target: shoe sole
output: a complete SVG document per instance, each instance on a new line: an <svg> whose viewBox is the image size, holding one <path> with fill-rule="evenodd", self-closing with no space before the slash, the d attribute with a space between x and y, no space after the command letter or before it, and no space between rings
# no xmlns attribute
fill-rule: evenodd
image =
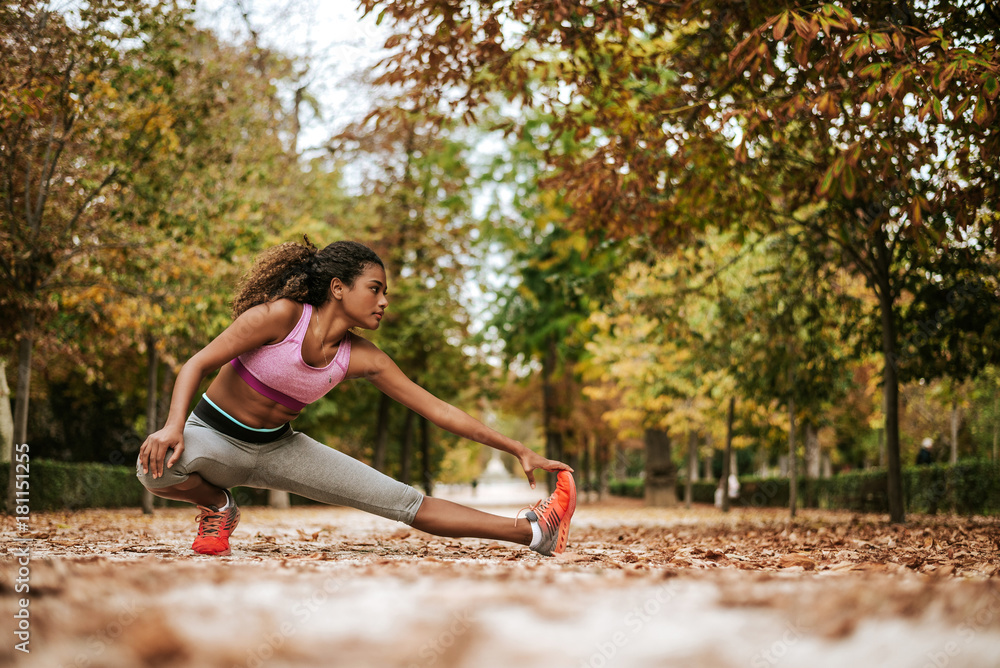
<svg viewBox="0 0 1000 668"><path fill-rule="evenodd" d="M566 473L570 481L569 500L565 516L560 523L558 535L555 547L553 549L553 553L563 553L568 542L568 536L570 521L575 511L577 498L575 481L571 473Z"/></svg>

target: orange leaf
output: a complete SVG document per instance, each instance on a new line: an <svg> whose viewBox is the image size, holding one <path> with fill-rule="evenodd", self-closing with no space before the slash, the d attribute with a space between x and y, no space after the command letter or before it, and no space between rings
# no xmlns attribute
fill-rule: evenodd
<svg viewBox="0 0 1000 668"><path fill-rule="evenodd" d="M789 23L789 12L785 11L780 16L773 28L773 37L777 42L783 39L786 33Z"/></svg>
<svg viewBox="0 0 1000 668"><path fill-rule="evenodd" d="M802 39L807 41L811 41L815 35L809 22L797 14L792 13L792 20L795 30Z"/></svg>

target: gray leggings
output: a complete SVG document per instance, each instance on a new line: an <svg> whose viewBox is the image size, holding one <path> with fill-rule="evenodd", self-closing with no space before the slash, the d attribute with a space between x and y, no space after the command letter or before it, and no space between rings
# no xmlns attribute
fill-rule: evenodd
<svg viewBox="0 0 1000 668"><path fill-rule="evenodd" d="M191 473L197 473L206 481L221 488L245 486L286 491L328 504L348 506L412 525L424 496L412 487L391 478L355 459L320 443L300 432L289 430L285 436L269 443L260 444L243 441L212 428L196 415L190 415L184 429L184 448L178 461L169 470L165 464L174 451L168 450L164 462L163 475L155 479L149 474L142 474L141 464L137 464L137 476L142 484L150 490L171 486L185 481Z"/></svg>

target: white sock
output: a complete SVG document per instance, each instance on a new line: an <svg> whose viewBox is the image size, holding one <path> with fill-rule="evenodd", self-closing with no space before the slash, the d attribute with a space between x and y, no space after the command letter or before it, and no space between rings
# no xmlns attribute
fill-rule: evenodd
<svg viewBox="0 0 1000 668"><path fill-rule="evenodd" d="M531 528L532 532L532 538L529 544L529 548L534 549L538 547L542 538L542 533L537 521L533 521L529 520L529 524Z"/></svg>
<svg viewBox="0 0 1000 668"><path fill-rule="evenodd" d="M224 506L218 508L218 512L224 511L228 509L232 503L231 495L226 490L226 502Z"/></svg>

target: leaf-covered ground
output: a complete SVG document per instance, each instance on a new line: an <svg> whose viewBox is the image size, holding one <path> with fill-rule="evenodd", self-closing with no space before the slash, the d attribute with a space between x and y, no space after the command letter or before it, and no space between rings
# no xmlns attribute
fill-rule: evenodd
<svg viewBox="0 0 1000 668"><path fill-rule="evenodd" d="M790 523L786 511L737 509L725 516L712 508L650 509L628 501L580 505L566 555L546 559L518 546L476 539L439 539L377 517L342 508L244 509L231 557L196 556L188 548L195 532L194 509L160 509L150 518L133 509L33 514L30 570L31 654L17 652L10 633L0 650L0 662L29 666L247 666L626 666L957 666L997 666L1000 659L1000 521L994 518L912 517L905 526L890 525L881 517L809 510ZM12 518L3 518L4 557L0 580L4 619L10 620L18 606L15 528ZM512 516L516 507L495 510Z"/></svg>

